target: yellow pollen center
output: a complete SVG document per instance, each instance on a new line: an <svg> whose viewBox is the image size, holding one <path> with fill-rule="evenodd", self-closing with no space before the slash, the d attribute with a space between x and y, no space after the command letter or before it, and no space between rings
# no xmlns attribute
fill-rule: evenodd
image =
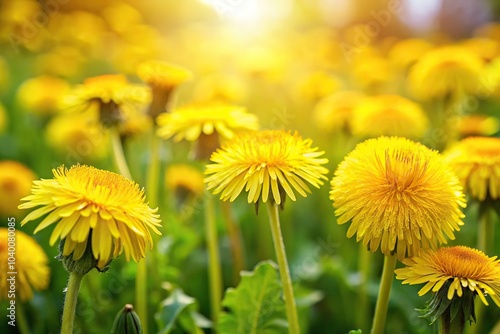
<svg viewBox="0 0 500 334"><path fill-rule="evenodd" d="M459 277L476 278L484 268L490 264L488 257L481 251L464 246L456 246L454 247L440 248L436 254L439 265L445 274L454 277Z"/></svg>

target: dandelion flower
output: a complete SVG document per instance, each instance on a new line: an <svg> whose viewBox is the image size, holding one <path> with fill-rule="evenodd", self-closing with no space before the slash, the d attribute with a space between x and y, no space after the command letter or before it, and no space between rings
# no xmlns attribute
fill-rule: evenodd
<svg viewBox="0 0 500 334"><path fill-rule="evenodd" d="M20 300L24 301L32 299L33 295L33 290L44 290L48 287L50 276L50 269L48 265L49 260L43 250L34 239L19 230L13 230L0 226L0 300L7 299L9 288L9 272L16 272L16 293ZM9 259L11 250L10 248L18 250L15 253L14 269L10 268Z"/></svg>
<svg viewBox="0 0 500 334"><path fill-rule="evenodd" d="M75 165L68 169L62 166L53 170L54 178L35 181L32 190L32 195L23 198L24 203L18 206L22 209L30 209L38 207L24 218L21 225L47 215L35 229L35 233L57 222L49 241L52 246L59 238L65 241L62 255L67 257L71 254L74 260L80 259L85 252L88 242L91 247L93 257L97 260L97 268L102 269L112 259L124 251L128 262L131 256L136 262L145 256L145 250L148 245L152 248L152 239L149 229L160 235L157 227L161 226L157 209L151 209L144 201L144 191L140 190L137 184L120 175L107 171L84 165Z"/></svg>
<svg viewBox="0 0 500 334"><path fill-rule="evenodd" d="M331 182L330 197L334 204L338 225L352 221L347 233L349 238L356 234L356 241L362 241L373 253L380 247L382 254L389 255L396 253L399 260L409 256L417 255L421 248L427 248L447 242L445 236L453 240L455 230L459 230L463 216L460 207L465 207L465 201L459 181L437 151L432 150L419 143L404 138L394 137L381 137L367 140L359 145L340 163Z"/></svg>
<svg viewBox="0 0 500 334"><path fill-rule="evenodd" d="M296 90L298 96L304 99L315 101L326 96L331 94L338 90L341 86L340 80L335 77L335 76L324 71L313 71L305 75L297 85Z"/></svg>
<svg viewBox="0 0 500 334"><path fill-rule="evenodd" d="M411 38L409 39L404 39L395 43L390 50L388 56L392 63L399 67L404 69L408 68L417 61L422 56L433 48L432 44L426 40L417 38Z"/></svg>
<svg viewBox="0 0 500 334"><path fill-rule="evenodd" d="M310 190L306 182L317 188L322 184L328 171L323 165L329 161L325 158L320 158L324 153L316 148L312 148L312 139L303 139L296 133L274 130L250 133L237 137L212 154L211 159L212 163L207 166L205 183L207 183L207 188L215 194L221 193L220 198L224 201L236 199L243 189L248 192L247 203L256 203L260 200L265 203L270 200L278 205L285 201L285 195L296 201L295 191L305 197Z"/></svg>
<svg viewBox="0 0 500 334"><path fill-rule="evenodd" d="M31 170L24 165L16 161L5 160L0 162L0 217L19 216L20 214L18 207L22 198L30 194L31 183L35 180L36 176Z"/></svg>
<svg viewBox="0 0 500 334"><path fill-rule="evenodd" d="M445 153L445 157L459 178L466 191L474 198L483 201L488 197L495 199L500 198L500 138L488 137L468 137L459 142Z"/></svg>
<svg viewBox="0 0 500 334"><path fill-rule="evenodd" d="M66 95L71 87L69 85L65 80L49 76L40 76L29 79L22 83L17 92L17 99L19 104L28 112L29 112L41 115L49 115L54 113L58 110L62 97Z"/></svg>
<svg viewBox="0 0 500 334"><path fill-rule="evenodd" d="M169 166L165 173L165 185L169 192L174 194L178 208L182 206L182 204L198 198L202 196L205 188L203 175L201 171L187 164L176 164Z"/></svg>
<svg viewBox="0 0 500 334"><path fill-rule="evenodd" d="M484 64L482 59L478 56L464 47L454 46L447 46L432 50L427 53L412 67L408 78L411 89L417 97L425 99L442 99L448 96L452 96L475 95L481 90L482 84L480 79Z"/></svg>
<svg viewBox="0 0 500 334"><path fill-rule="evenodd" d="M470 136L490 136L500 131L500 121L495 117L477 114L478 115L469 115L461 117L457 126L460 136L464 138Z"/></svg>
<svg viewBox="0 0 500 334"><path fill-rule="evenodd" d="M380 95L367 97L361 100L353 112L352 127L353 134L360 137L377 137L382 135L391 136L402 136L410 138L422 138L427 129L428 121L427 116L418 104L401 96L395 95Z"/></svg>
<svg viewBox="0 0 500 334"><path fill-rule="evenodd" d="M248 94L248 89L244 81L239 76L217 73L203 77L199 80L194 88L193 95L193 100L201 103L214 102L214 101L230 103L236 103L240 102L246 98Z"/></svg>
<svg viewBox="0 0 500 334"><path fill-rule="evenodd" d="M351 128L351 122L353 111L358 104L360 100L364 97L363 93L355 91L339 91L320 100L317 103L314 110L314 120L317 127L323 130L332 132L344 130L349 132Z"/></svg>
<svg viewBox="0 0 500 334"><path fill-rule="evenodd" d="M447 295L448 300L454 299L455 294L461 298L465 290L468 289L477 294L484 304L489 305L485 297L489 295L496 305L500 306L500 261L497 256L489 257L479 250L463 246L456 246L452 247L443 247L436 250L428 250L424 251L418 256L402 260L407 267L395 270L397 280L403 280L403 284L426 284L418 293L420 297L430 291L435 293L441 290L447 281L449 284Z"/></svg>

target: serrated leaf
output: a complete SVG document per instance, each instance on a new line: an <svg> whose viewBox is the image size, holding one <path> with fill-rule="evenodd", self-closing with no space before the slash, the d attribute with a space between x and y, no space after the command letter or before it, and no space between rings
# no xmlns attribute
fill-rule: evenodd
<svg viewBox="0 0 500 334"><path fill-rule="evenodd" d="M158 312L155 314L155 318L158 324L159 329L159 333L164 334L170 333L174 329L176 324L182 320L183 325L189 324L190 329L199 324L196 310L197 306L195 299L187 295L180 289L175 289L168 298L161 302ZM192 321L189 321L188 318L192 318ZM208 324L209 327L210 323L205 319Z"/></svg>
<svg viewBox="0 0 500 334"><path fill-rule="evenodd" d="M242 271L241 276L241 280L239 284L235 289L231 288L226 290L226 294L221 304L228 310L221 313L219 318L218 329L220 334L248 333L255 334L265 334L288 333L288 324L286 318L285 305L282 296L282 287L278 277L277 266L273 261L263 261L256 265L253 272Z"/></svg>

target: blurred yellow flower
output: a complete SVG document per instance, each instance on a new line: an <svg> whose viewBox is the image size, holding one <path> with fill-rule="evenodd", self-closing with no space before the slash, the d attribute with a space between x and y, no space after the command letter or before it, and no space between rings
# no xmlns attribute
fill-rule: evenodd
<svg viewBox="0 0 500 334"><path fill-rule="evenodd" d="M294 190L305 197L310 190L306 182L317 188L322 185L328 170L322 166L329 161L325 158L320 158L324 152L312 147L312 139L303 139L296 133L292 133L280 130L269 130L245 134L237 137L212 154L210 159L212 163L207 165L205 182L208 190L212 190L213 194L221 193L220 198L224 201L234 201L244 188L248 195L248 203L258 203L260 199L265 204L268 200L283 206L286 196L296 201Z"/></svg>
<svg viewBox="0 0 500 334"><path fill-rule="evenodd" d="M475 115L469 115L461 117L457 126L459 133L461 137L475 136L490 136L500 131L500 123L499 119L491 116L477 114Z"/></svg>
<svg viewBox="0 0 500 334"><path fill-rule="evenodd" d="M113 1L105 7L102 11L102 15L106 22L114 32L122 33L129 29L132 26L141 24L143 20L140 12L129 4L119 1Z"/></svg>
<svg viewBox="0 0 500 334"><path fill-rule="evenodd" d="M96 121L84 114L64 114L53 118L47 125L45 131L45 137L48 144L67 159L77 162L84 162L105 157L108 151L108 133L103 130Z"/></svg>
<svg viewBox="0 0 500 334"><path fill-rule="evenodd" d="M202 134L209 135L216 133L226 139L232 139L238 131L245 130L256 131L259 126L257 117L253 114L246 112L245 108L227 104L216 104L189 105L174 110L170 113L163 114L158 117L158 134L161 138L166 139L172 138L177 142L183 140L194 141L198 139Z"/></svg>
<svg viewBox="0 0 500 334"><path fill-rule="evenodd" d="M352 75L356 83L364 90L371 92L383 92L388 85L391 84L394 78L394 69L388 60L380 56L367 57L361 57L354 62L352 66Z"/></svg>
<svg viewBox="0 0 500 334"><path fill-rule="evenodd" d="M35 175L32 170L31 170L24 165L16 161L4 160L0 162L0 217L19 216L21 211L18 208L21 198L29 195L32 182L35 180Z"/></svg>
<svg viewBox="0 0 500 334"><path fill-rule="evenodd" d="M151 87L152 93L152 101L149 110L149 114L154 118L167 111L170 96L174 88L188 80L192 77L191 72L181 67L161 61L150 60L139 64L137 68L137 75Z"/></svg>
<svg viewBox="0 0 500 334"><path fill-rule="evenodd" d="M38 73L42 73L46 75L59 76L70 79L80 74L84 66L88 60L82 51L72 46L62 45L54 48L50 51L46 53L42 53L38 54L35 61L35 65Z"/></svg>
<svg viewBox="0 0 500 334"><path fill-rule="evenodd" d="M153 128L153 119L148 115L142 111L138 110L132 110L124 115L123 122L119 123L118 130L122 137L131 137L140 135L148 133L151 128Z"/></svg>
<svg viewBox="0 0 500 334"><path fill-rule="evenodd" d="M283 76L287 63L287 54L278 48L267 48L260 46L251 46L247 49L238 58L238 62L239 68L243 73L263 79L272 82L279 81Z"/></svg>
<svg viewBox="0 0 500 334"><path fill-rule="evenodd" d="M465 189L473 198L483 201L488 197L495 199L500 198L500 138L488 137L469 137L462 140L445 152L446 159L456 173Z"/></svg>
<svg viewBox="0 0 500 334"><path fill-rule="evenodd" d="M398 41L394 44L390 50L388 56L392 63L396 65L399 68L404 69L408 68L421 58L424 54L433 49L433 45L428 41L424 39L416 38L409 38Z"/></svg>
<svg viewBox="0 0 500 334"><path fill-rule="evenodd" d="M427 116L418 104L410 100L398 95L379 95L362 98L354 109L351 122L353 134L360 137L377 137L382 135L391 136L399 136L417 139L422 138L427 129L428 121Z"/></svg>
<svg viewBox="0 0 500 334"><path fill-rule="evenodd" d="M480 79L483 70L484 64L481 58L464 47L456 46L444 46L433 50L423 55L417 63L411 68L408 79L410 88L417 97L425 99L443 99L449 96L454 97L460 97L466 95L476 95L483 89L483 85Z"/></svg>
<svg viewBox="0 0 500 334"><path fill-rule="evenodd" d="M329 73L322 71L313 71L301 77L301 81L297 85L296 89L296 93L299 97L303 99L315 101L326 96L331 94L338 90L341 86L340 80L333 75Z"/></svg>
<svg viewBox="0 0 500 334"><path fill-rule="evenodd" d="M193 95L193 101L200 103L217 102L224 103L237 103L242 101L247 97L248 89L244 81L240 76L219 73L215 73L203 77L195 84Z"/></svg>
<svg viewBox="0 0 500 334"><path fill-rule="evenodd" d="M93 258L97 261L97 268L102 269L113 259L124 251L128 262L131 256L136 262L145 256L146 246L152 248L152 239L150 229L156 233L161 234L157 228L161 226L157 209L151 209L145 202L144 190L140 190L138 185L132 181L118 174L84 165L75 165L68 169L61 167L53 170L54 178L35 181L32 190L32 195L23 198L24 203L18 207L22 209L30 209L38 207L23 219L21 226L40 217L45 216L36 228L35 233L57 222L49 241L52 246L59 238L65 241L62 256L72 255L73 260L78 260L84 255L88 242L91 249Z"/></svg>
<svg viewBox="0 0 500 334"><path fill-rule="evenodd" d="M63 97L69 92L70 86L65 80L56 77L48 76L39 76L27 80L22 83L18 89L16 97L19 105L27 112L42 115L49 115L57 112L61 103Z"/></svg>
<svg viewBox="0 0 500 334"><path fill-rule="evenodd" d="M198 169L186 164L175 164L168 167L165 173L165 185L168 190L174 194L179 203L183 203L186 199L193 199L201 196L204 191L204 178L202 173Z"/></svg>
<svg viewBox="0 0 500 334"><path fill-rule="evenodd" d="M380 137L367 140L357 146L339 165L331 182L330 198L333 202L338 225L352 221L347 233L348 239L356 234L356 241L362 241L373 253L380 247L381 252L386 255L396 254L399 260L419 254L421 248L428 248L447 242L445 236L454 240L454 231L458 231L464 216L459 208L467 205L458 179L438 152L430 149L419 143L401 137Z"/></svg>
<svg viewBox="0 0 500 334"><path fill-rule="evenodd" d="M482 59L486 62L488 62L500 55L500 41L486 38L472 38L461 41L460 45L472 52L476 54Z"/></svg>
<svg viewBox="0 0 500 334"><path fill-rule="evenodd" d="M129 83L126 77L122 75L109 74L111 75L103 75L86 79L83 84L76 87L66 96L63 102L63 108L71 108L85 110L97 106L99 110L99 120L103 125L108 126L116 125L123 121L124 117L124 113L126 113L128 108L137 109L149 102L151 98L149 90L144 86Z"/></svg>
<svg viewBox="0 0 500 334"><path fill-rule="evenodd" d="M0 300L12 299L7 295L10 288L11 290L8 272L16 272L15 279L15 283L16 300L22 301L26 301L33 298L33 290L44 290L48 288L50 277L50 269L48 265L49 261L47 256L44 251L34 239L18 229L10 229L0 226ZM9 268L10 255L11 249L15 250L14 269Z"/></svg>
<svg viewBox="0 0 500 334"><path fill-rule="evenodd" d="M339 91L318 101L315 106L314 111L314 120L317 127L322 130L330 132L343 131L351 132L351 121L354 108L358 105L360 100L365 96L363 93L355 91Z"/></svg>
<svg viewBox="0 0 500 334"><path fill-rule="evenodd" d="M3 105L0 102L0 134L4 133L6 128L7 128L8 123L8 119L6 111Z"/></svg>
<svg viewBox="0 0 500 334"><path fill-rule="evenodd" d="M430 291L435 293L444 287L448 289L447 294L447 299L452 300L456 294L458 297L462 297L464 289L468 289L477 294L484 304L489 305L485 297L490 296L493 301L500 307L500 261L497 256L489 257L480 250L475 249L464 246L456 246L452 247L443 247L436 250L428 250L424 251L418 256L403 260L403 263L408 267L395 269L396 279L403 280L402 284L426 284L418 293L420 297Z"/></svg>

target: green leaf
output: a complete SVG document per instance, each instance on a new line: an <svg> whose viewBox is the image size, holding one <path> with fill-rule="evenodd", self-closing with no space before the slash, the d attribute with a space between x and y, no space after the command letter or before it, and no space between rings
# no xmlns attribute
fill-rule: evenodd
<svg viewBox="0 0 500 334"><path fill-rule="evenodd" d="M158 324L160 334L166 334L172 332L179 323L185 330L187 326L190 333L204 333L198 327L208 327L211 325L209 321L196 312L197 308L197 304L195 299L187 295L180 289L176 288L172 292L169 297L164 300L160 305L158 312L155 314L155 318Z"/></svg>
<svg viewBox="0 0 500 334"><path fill-rule="evenodd" d="M286 318L285 305L282 296L282 287L278 277L277 266L273 261L263 261L256 265L253 272L241 272L241 280L237 288L228 288L222 304L228 311L221 313L218 325L218 330L220 334L248 333L255 334L288 333L288 325Z"/></svg>

